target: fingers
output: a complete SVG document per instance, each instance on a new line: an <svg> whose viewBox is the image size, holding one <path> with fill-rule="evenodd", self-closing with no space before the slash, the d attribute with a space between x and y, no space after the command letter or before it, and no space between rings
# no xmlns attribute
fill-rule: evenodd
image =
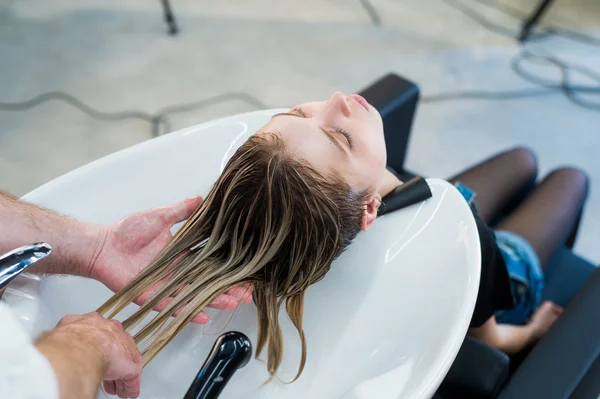
<svg viewBox="0 0 600 399"><path fill-rule="evenodd" d="M236 298L239 302L247 304L252 301L252 292L253 288L251 284L246 284L241 286L232 288L226 293Z"/></svg>
<svg viewBox="0 0 600 399"><path fill-rule="evenodd" d="M125 389L126 397L131 398L136 398L139 396L140 392L141 379L140 376L135 377L137 378L123 380L123 385Z"/></svg>
<svg viewBox="0 0 600 399"><path fill-rule="evenodd" d="M119 398L123 398L123 399L127 398L126 393L126 391L123 380L117 380L115 381L116 387L116 394L117 394Z"/></svg>
<svg viewBox="0 0 600 399"><path fill-rule="evenodd" d="M541 305L536 311L535 313L540 315L546 315L554 320L560 316L564 312L564 308L550 301L544 301ZM538 317L544 317L540 316Z"/></svg>
<svg viewBox="0 0 600 399"><path fill-rule="evenodd" d="M552 312L555 306L553 302L549 301L544 301L538 309L538 311L543 312Z"/></svg>
<svg viewBox="0 0 600 399"><path fill-rule="evenodd" d="M222 294L207 306L209 307L222 310L232 310L236 309L238 304L238 300L230 295ZM209 322L210 316L206 312L202 311L191 320L192 323L199 324L205 324ZM168 298L160 303L165 306L174 298ZM181 312L182 308L178 308L173 314L173 317L177 316Z"/></svg>
<svg viewBox="0 0 600 399"><path fill-rule="evenodd" d="M172 277L173 273L169 273L166 277L148 287L147 289L134 300L134 304L135 303L141 306L143 304L164 284ZM155 308L154 310L158 311L163 309L167 305L160 302Z"/></svg>
<svg viewBox="0 0 600 399"><path fill-rule="evenodd" d="M252 300L251 288L248 286L243 286L230 289L227 294L223 294L219 296L208 305L208 307L223 310L232 310L236 309L239 303L248 303ZM137 298L136 298L135 303L139 305L143 304L159 286L155 286L155 287L146 291ZM201 312L191 321L198 324L207 324L210 318L209 315L204 312ZM174 298L172 297L168 297L161 301L158 305L154 307L154 310L159 312L166 308ZM176 311L173 316L175 316L180 312ZM156 285L162 284L161 282Z"/></svg>
<svg viewBox="0 0 600 399"><path fill-rule="evenodd" d="M564 308L558 305L554 304L553 305L553 312L557 315L563 314Z"/></svg>
<svg viewBox="0 0 600 399"><path fill-rule="evenodd" d="M544 301L540 307L540 309L544 309L548 311L551 311L558 314L562 313L564 310L564 308L558 305L557 305L551 301Z"/></svg>
<svg viewBox="0 0 600 399"><path fill-rule="evenodd" d="M104 381L103 386L104 386L104 390L110 395L115 395L117 394L117 390L115 381Z"/></svg>
<svg viewBox="0 0 600 399"><path fill-rule="evenodd" d="M191 322L197 324L206 324L210 321L210 317L206 312L202 311L201 312L197 314Z"/></svg>
<svg viewBox="0 0 600 399"><path fill-rule="evenodd" d="M210 303L206 306L208 307L221 310L235 310L240 303L249 303L252 299L252 292L250 286L242 286L240 287L235 287L227 291L227 293L219 295ZM173 298L167 298L157 306L157 310L160 306L160 309L164 308ZM179 293L183 288L178 291Z"/></svg>
<svg viewBox="0 0 600 399"><path fill-rule="evenodd" d="M210 316L206 313L202 311L196 315L192 321L193 323L200 324L206 324L210 321ZM154 309L158 311L159 311L165 308L174 298L169 297L159 303L159 305ZM180 312L182 308L178 309L173 313L173 317L177 316Z"/></svg>
<svg viewBox="0 0 600 399"><path fill-rule="evenodd" d="M546 300L548 301L544 301L540 307L549 308L555 305L554 304L554 303L550 301Z"/></svg>
<svg viewBox="0 0 600 399"><path fill-rule="evenodd" d="M103 382L104 389L108 394L112 395L116 395L120 398L138 398L140 394L141 379L140 375L136 377L131 379L113 380L115 381L107 380Z"/></svg>
<svg viewBox="0 0 600 399"><path fill-rule="evenodd" d="M201 196L193 196L173 205L167 207L166 212L164 216L165 221L170 224L175 224L183 221L189 218L194 212L201 204L203 200Z"/></svg>
<svg viewBox="0 0 600 399"><path fill-rule="evenodd" d="M250 284L242 284L244 285L232 288L224 294L220 295L207 306L211 308L223 310L235 310L239 303L247 304L252 301L252 294L253 286ZM165 282L163 280L147 290L138 297L134 302L139 305L141 305ZM205 324L209 322L210 317L206 312L201 312L195 316L192 322L198 324ZM172 296L161 301L158 305L154 307L154 311L163 311L173 299ZM178 309L173 315L174 317L179 313ZM181 292L182 288L177 292Z"/></svg>
<svg viewBox="0 0 600 399"><path fill-rule="evenodd" d="M222 294L215 298L208 306L212 308L224 310L232 310L236 309L238 305L239 299L233 296L225 294Z"/></svg>

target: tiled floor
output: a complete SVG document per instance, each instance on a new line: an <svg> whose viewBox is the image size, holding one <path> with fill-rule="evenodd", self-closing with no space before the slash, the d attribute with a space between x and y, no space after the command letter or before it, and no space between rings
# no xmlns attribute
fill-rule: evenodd
<svg viewBox="0 0 600 399"><path fill-rule="evenodd" d="M356 91L391 70L419 83L424 95L467 89L506 89L532 87L510 71L510 60L519 50L514 41L486 30L441 0L372 0L382 19L382 25L374 27L358 0L307 0L300 2L274 0L244 1L173 0L173 4L182 29L178 37L166 37L159 1L77 1L5 0L0 8L0 101L21 101L50 90L65 90L104 112L136 108L152 112L166 105L200 99L230 91L246 91L270 106L287 106L299 101L324 98L335 90ZM466 101L421 105L415 123L407 165L427 175L446 176L490 154L514 145L527 145L538 153L542 173L567 163L587 170L592 180L592 189L577 247L577 252L599 263L600 177L600 113L572 106L562 95L502 102ZM106 154L150 138L149 125L143 121L103 122L94 120L63 104L52 102L26 112L0 112L0 160L1 188L20 195L63 173ZM600 36L600 4L592 0L560 0L544 20ZM600 49L557 38L532 43L531 48L543 48L562 58L594 68L600 65ZM237 100L173 117L174 128L180 128L219 116L250 110L250 106ZM517 27L515 21L473 0L455 0L472 5L498 24ZM504 0L514 7L529 11L536 1ZM553 71L545 71L547 78L557 78Z"/></svg>

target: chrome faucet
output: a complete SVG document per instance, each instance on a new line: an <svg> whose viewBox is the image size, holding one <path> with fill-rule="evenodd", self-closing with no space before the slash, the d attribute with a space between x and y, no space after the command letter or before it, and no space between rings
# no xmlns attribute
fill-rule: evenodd
<svg viewBox="0 0 600 399"><path fill-rule="evenodd" d="M42 242L43 243L36 243L17 248L1 256L0 257L0 298L5 290L7 285L18 275L25 270L38 261L46 257L51 253L52 249L50 245Z"/></svg>

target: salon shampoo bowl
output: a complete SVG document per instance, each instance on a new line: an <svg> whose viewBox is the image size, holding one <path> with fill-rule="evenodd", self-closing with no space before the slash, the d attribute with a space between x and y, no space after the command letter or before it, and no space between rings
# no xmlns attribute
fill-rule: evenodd
<svg viewBox="0 0 600 399"><path fill-rule="evenodd" d="M463 341L475 305L480 275L480 249L476 226L469 208L457 190L444 180L428 179L434 196L422 203L385 215L376 221L368 232L359 234L351 246L336 260L327 276L309 289L306 297L304 325L308 347L307 363L302 376L293 384L286 384L296 373L300 355L299 338L286 316L282 318L285 341L284 360L277 379L263 386L268 377L265 363L255 359L235 374L221 398L375 399L428 398L433 395L452 363ZM226 117L156 138L100 159L54 180L26 195L23 199L85 221L109 224L128 214L151 207L170 204L194 194L205 195L237 147L279 110L268 110ZM241 305L235 312L208 310L212 321L206 326L190 325L157 357L144 370L140 399L181 399L219 334L225 331L236 330L245 333L255 344L257 327L255 306ZM43 279L38 294L40 303L32 334L51 328L65 315L92 312L112 294L98 282L81 278L64 277ZM12 300L13 307L19 312L18 300ZM136 306L130 305L125 313L129 315Z"/></svg>

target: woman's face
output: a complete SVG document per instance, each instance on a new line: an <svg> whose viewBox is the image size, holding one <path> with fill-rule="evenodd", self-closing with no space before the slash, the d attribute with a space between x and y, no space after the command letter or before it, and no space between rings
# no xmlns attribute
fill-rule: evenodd
<svg viewBox="0 0 600 399"><path fill-rule="evenodd" d="M289 112L275 115L259 132L277 132L285 143L288 150L305 160L314 168L324 175L333 172L345 179L355 191L367 190L371 194L376 193L383 178L386 162L386 152L382 121L378 111L359 95L345 95L336 91L327 101L305 103L292 108Z"/></svg>

